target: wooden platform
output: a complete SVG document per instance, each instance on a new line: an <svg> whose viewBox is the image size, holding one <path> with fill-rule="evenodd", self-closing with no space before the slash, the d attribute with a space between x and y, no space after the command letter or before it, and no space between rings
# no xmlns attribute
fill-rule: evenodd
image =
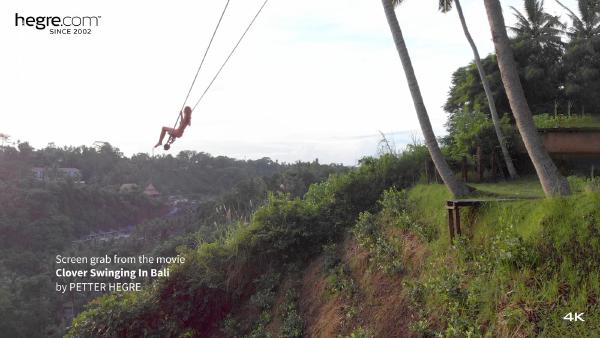
<svg viewBox="0 0 600 338"><path fill-rule="evenodd" d="M445 206L448 212L448 226L450 239L451 243L452 243L456 235L461 235L461 231L460 210L461 207L478 207L485 203L505 202L529 199L533 198L483 198L481 199L460 199L448 200Z"/></svg>

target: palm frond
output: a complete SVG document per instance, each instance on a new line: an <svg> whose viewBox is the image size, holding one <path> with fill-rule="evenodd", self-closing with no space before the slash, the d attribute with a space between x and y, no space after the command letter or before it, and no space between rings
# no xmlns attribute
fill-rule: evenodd
<svg viewBox="0 0 600 338"><path fill-rule="evenodd" d="M403 1L404 0L389 0L387 1L391 1L392 5L395 7L399 6Z"/></svg>
<svg viewBox="0 0 600 338"><path fill-rule="evenodd" d="M453 0L439 0L439 10L445 13L449 12L452 8L453 4Z"/></svg>

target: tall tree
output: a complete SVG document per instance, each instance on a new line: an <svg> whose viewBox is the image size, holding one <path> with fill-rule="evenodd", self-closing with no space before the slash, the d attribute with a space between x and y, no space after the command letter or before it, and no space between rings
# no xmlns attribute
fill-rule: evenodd
<svg viewBox="0 0 600 338"><path fill-rule="evenodd" d="M561 36L563 32L564 25L560 21L558 17L548 14L544 9L544 0L524 0L525 15L514 7L511 7L515 14L517 21L514 27L510 27L511 31L517 35L517 39L528 40L533 42L542 47L561 47L562 43Z"/></svg>
<svg viewBox="0 0 600 338"><path fill-rule="evenodd" d="M570 189L567 180L561 175L544 147L542 140L537 131L518 74L513 53L507 33L501 5L499 0L484 0L486 10L502 79L517 126L536 171L544 191L547 197L570 194Z"/></svg>
<svg viewBox="0 0 600 338"><path fill-rule="evenodd" d="M566 74L565 78L565 91L570 102L574 103L574 107L578 108L583 112L598 113L597 109L600 107L600 98L598 94L600 90L600 1L596 0L579 0L578 4L579 16L559 1L556 2L568 11L571 21L571 25L567 31L567 36L571 39L568 43L564 57L564 66Z"/></svg>
<svg viewBox="0 0 600 338"><path fill-rule="evenodd" d="M443 156L432 128L415 73L412 64L395 11L395 6L400 4L403 0L382 0L383 7L392 36L406 76L408 85L423 134L425 142L435 166L443 181L453 195L458 196L466 195L469 191L465 184L457 179Z"/></svg>
<svg viewBox="0 0 600 338"><path fill-rule="evenodd" d="M562 94L562 66L561 61L564 49L562 38L565 26L558 18L545 12L543 0L524 0L523 12L512 7L516 20L515 25L509 29L514 34L513 45L516 60L519 67L520 77L531 109L535 112L548 112L552 110L555 102Z"/></svg>
<svg viewBox="0 0 600 338"><path fill-rule="evenodd" d="M451 9L453 1L456 6L456 9L466 38L472 50L474 56L474 60L479 73L480 79L486 95L495 132L498 139L503 157L508 171L511 178L516 179L518 175L507 147L505 138L501 128L501 122L497 112L494 99L487 77L485 70L482 64L480 56L477 47L474 42L468 29L460 1L458 0L439 0L439 7L442 12L447 12Z"/></svg>
<svg viewBox="0 0 600 338"><path fill-rule="evenodd" d="M569 12L569 16L572 21L572 25L568 30L567 35L570 37L571 41L581 39L585 40L598 39L600 36L600 1L596 0L578 0L578 7L580 15L579 16L559 1L555 0L559 5Z"/></svg>

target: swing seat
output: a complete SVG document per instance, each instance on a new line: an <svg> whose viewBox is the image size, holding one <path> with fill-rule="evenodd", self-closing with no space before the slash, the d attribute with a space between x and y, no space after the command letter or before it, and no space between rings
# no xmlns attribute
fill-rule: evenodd
<svg viewBox="0 0 600 338"><path fill-rule="evenodd" d="M171 144L175 142L176 138L171 135L169 135L169 137L166 143L163 147L165 151L169 150L171 145Z"/></svg>

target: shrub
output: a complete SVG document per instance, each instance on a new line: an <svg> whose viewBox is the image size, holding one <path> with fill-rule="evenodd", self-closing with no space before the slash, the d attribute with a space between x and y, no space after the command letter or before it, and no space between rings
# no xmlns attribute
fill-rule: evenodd
<svg viewBox="0 0 600 338"><path fill-rule="evenodd" d="M281 310L283 314L283 321L281 329L281 333L280 337L285 338L297 338L302 336L304 331L304 322L299 312L298 303L298 295L296 289L289 289L286 293L286 298Z"/></svg>
<svg viewBox="0 0 600 338"><path fill-rule="evenodd" d="M374 212L381 207L376 203L383 191L392 186L405 187L415 183L419 178L425 153L419 151L405 151L400 157L390 154L377 158L365 158L357 169L344 174L335 174L323 183L313 184L303 198L294 198L284 194L270 194L265 204L255 212L249 225L239 225L212 243L203 243L185 252L186 263L172 268L170 276L153 284L148 290L152 302L135 301L149 306L129 307L117 299L78 316L76 322L90 324L85 326L80 325L69 331L75 336L94 336L93 327L106 327L106 335L120 335L120 326L106 325L110 313L117 313L129 323L143 322L148 318L152 318L152 324L147 331L126 331L133 336L154 335L163 336L161 327L169 328L172 337L190 331L199 336L209 335L234 307L247 301L255 285L253 281L268 271L282 272L289 266L296 265L300 266L321 251L324 244L335 242L350 227L355 223L360 212L369 210ZM251 301L263 309L273 300L273 293L266 288L254 295ZM379 258L397 249L380 240L376 246L380 250ZM250 336L257 336L263 334L265 325L257 326ZM290 323L297 322L290 314ZM290 335L297 331L291 330Z"/></svg>
<svg viewBox="0 0 600 338"><path fill-rule="evenodd" d="M362 327L359 327L355 329L348 335L344 336L344 338L374 338L375 336L371 331Z"/></svg>
<svg viewBox="0 0 600 338"><path fill-rule="evenodd" d="M360 214L358 220L352 230L353 233L359 245L369 251L371 255L370 259L370 263L378 269L384 272L393 274L402 272L403 266L401 259L401 250L399 249L400 243L397 241L392 242L381 230L381 226L376 217L367 211Z"/></svg>

